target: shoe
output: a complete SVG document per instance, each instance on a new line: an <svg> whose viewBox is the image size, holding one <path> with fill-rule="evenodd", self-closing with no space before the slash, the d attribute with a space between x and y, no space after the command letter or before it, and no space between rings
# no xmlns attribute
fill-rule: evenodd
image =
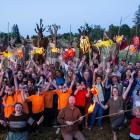
<svg viewBox="0 0 140 140"><path fill-rule="evenodd" d="M88 129L90 132L92 128L88 127Z"/></svg>
<svg viewBox="0 0 140 140"><path fill-rule="evenodd" d="M100 130L103 130L103 127L99 127Z"/></svg>

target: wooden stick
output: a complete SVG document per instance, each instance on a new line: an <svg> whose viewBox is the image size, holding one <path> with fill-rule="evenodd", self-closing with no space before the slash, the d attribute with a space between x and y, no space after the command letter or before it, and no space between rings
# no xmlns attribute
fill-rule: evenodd
<svg viewBox="0 0 140 140"><path fill-rule="evenodd" d="M121 113L122 112L117 113L113 113L108 115L105 115L100 117L96 117L96 119L104 118L109 117L116 116L123 113L129 112L133 110L134 110L134 108L132 109L126 110ZM57 128L70 126L66 124L65 125L61 125L53 126L53 128ZM74 121L73 120L73 125L78 122L79 122L79 119L78 119ZM80 117L83 118L84 118L89 115L87 114L84 115Z"/></svg>

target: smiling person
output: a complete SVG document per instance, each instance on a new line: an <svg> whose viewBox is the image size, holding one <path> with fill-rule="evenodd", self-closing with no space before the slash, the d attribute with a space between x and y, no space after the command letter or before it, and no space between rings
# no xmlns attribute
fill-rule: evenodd
<svg viewBox="0 0 140 140"><path fill-rule="evenodd" d="M116 113L118 113L118 115L112 116L110 117L111 125L113 133L113 140L117 140L117 132L120 126L122 126L122 125L124 121L124 101L125 101L129 91L131 87L133 82L133 78L132 77L129 81L129 84L127 88L123 94L121 95L123 96L119 96L119 89L117 87L113 87L112 92L112 97L111 97L106 105L104 105L100 102L99 104L105 109L109 108L110 111L109 112L110 115Z"/></svg>
<svg viewBox="0 0 140 140"><path fill-rule="evenodd" d="M2 120L0 120L0 122L3 126L8 127L9 131L7 136L6 139L7 140L28 140L28 124L31 125L40 125L42 123L43 119L44 118L40 118L40 120L36 122L31 118L29 118L29 116L27 114L23 113L23 107L21 103L16 103L14 106L14 113L10 115L10 116L7 122L6 122Z"/></svg>

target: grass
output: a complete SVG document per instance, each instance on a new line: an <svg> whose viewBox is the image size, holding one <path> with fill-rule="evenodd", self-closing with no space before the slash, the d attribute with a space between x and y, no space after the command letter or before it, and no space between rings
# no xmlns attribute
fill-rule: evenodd
<svg viewBox="0 0 140 140"><path fill-rule="evenodd" d="M112 135L109 123L108 122L104 122L103 130L101 130L96 126L94 127L92 131L90 131L86 129L83 130L83 133L86 138L86 140L110 140L112 139ZM52 128L44 127L43 126L35 133L29 134L29 140L63 140L61 136L61 134L56 135L55 133L56 129ZM129 130L128 125L125 125L122 129L118 134L119 140L128 140ZM1 140L5 139L6 135L7 132L3 131L1 131L0 138L0 140Z"/></svg>

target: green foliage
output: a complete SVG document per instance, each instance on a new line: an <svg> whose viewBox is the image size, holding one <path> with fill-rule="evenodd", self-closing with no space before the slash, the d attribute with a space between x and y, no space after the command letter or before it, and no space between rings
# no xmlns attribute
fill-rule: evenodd
<svg viewBox="0 0 140 140"><path fill-rule="evenodd" d="M135 25L134 26L133 28L135 29L135 34L139 36L140 38L140 6L139 4L138 9L135 14L135 17L133 21Z"/></svg>
<svg viewBox="0 0 140 140"><path fill-rule="evenodd" d="M116 25L111 24L109 27L108 33L110 38L112 38L118 34L119 26L114 26Z"/></svg>
<svg viewBox="0 0 140 140"><path fill-rule="evenodd" d="M12 38L15 38L16 39L15 43L21 43L21 41L19 29L17 24L14 24L12 28L12 35L11 33Z"/></svg>
<svg viewBox="0 0 140 140"><path fill-rule="evenodd" d="M135 17L133 21L135 24L135 25L140 24L140 6L139 4L138 9L135 14Z"/></svg>
<svg viewBox="0 0 140 140"><path fill-rule="evenodd" d="M87 35L92 42L95 40L102 39L103 37L103 36L105 29L101 28L101 26L99 25L95 25L93 28L93 25L90 25L87 23L86 22L84 26L80 26L78 29L79 34L83 34Z"/></svg>

